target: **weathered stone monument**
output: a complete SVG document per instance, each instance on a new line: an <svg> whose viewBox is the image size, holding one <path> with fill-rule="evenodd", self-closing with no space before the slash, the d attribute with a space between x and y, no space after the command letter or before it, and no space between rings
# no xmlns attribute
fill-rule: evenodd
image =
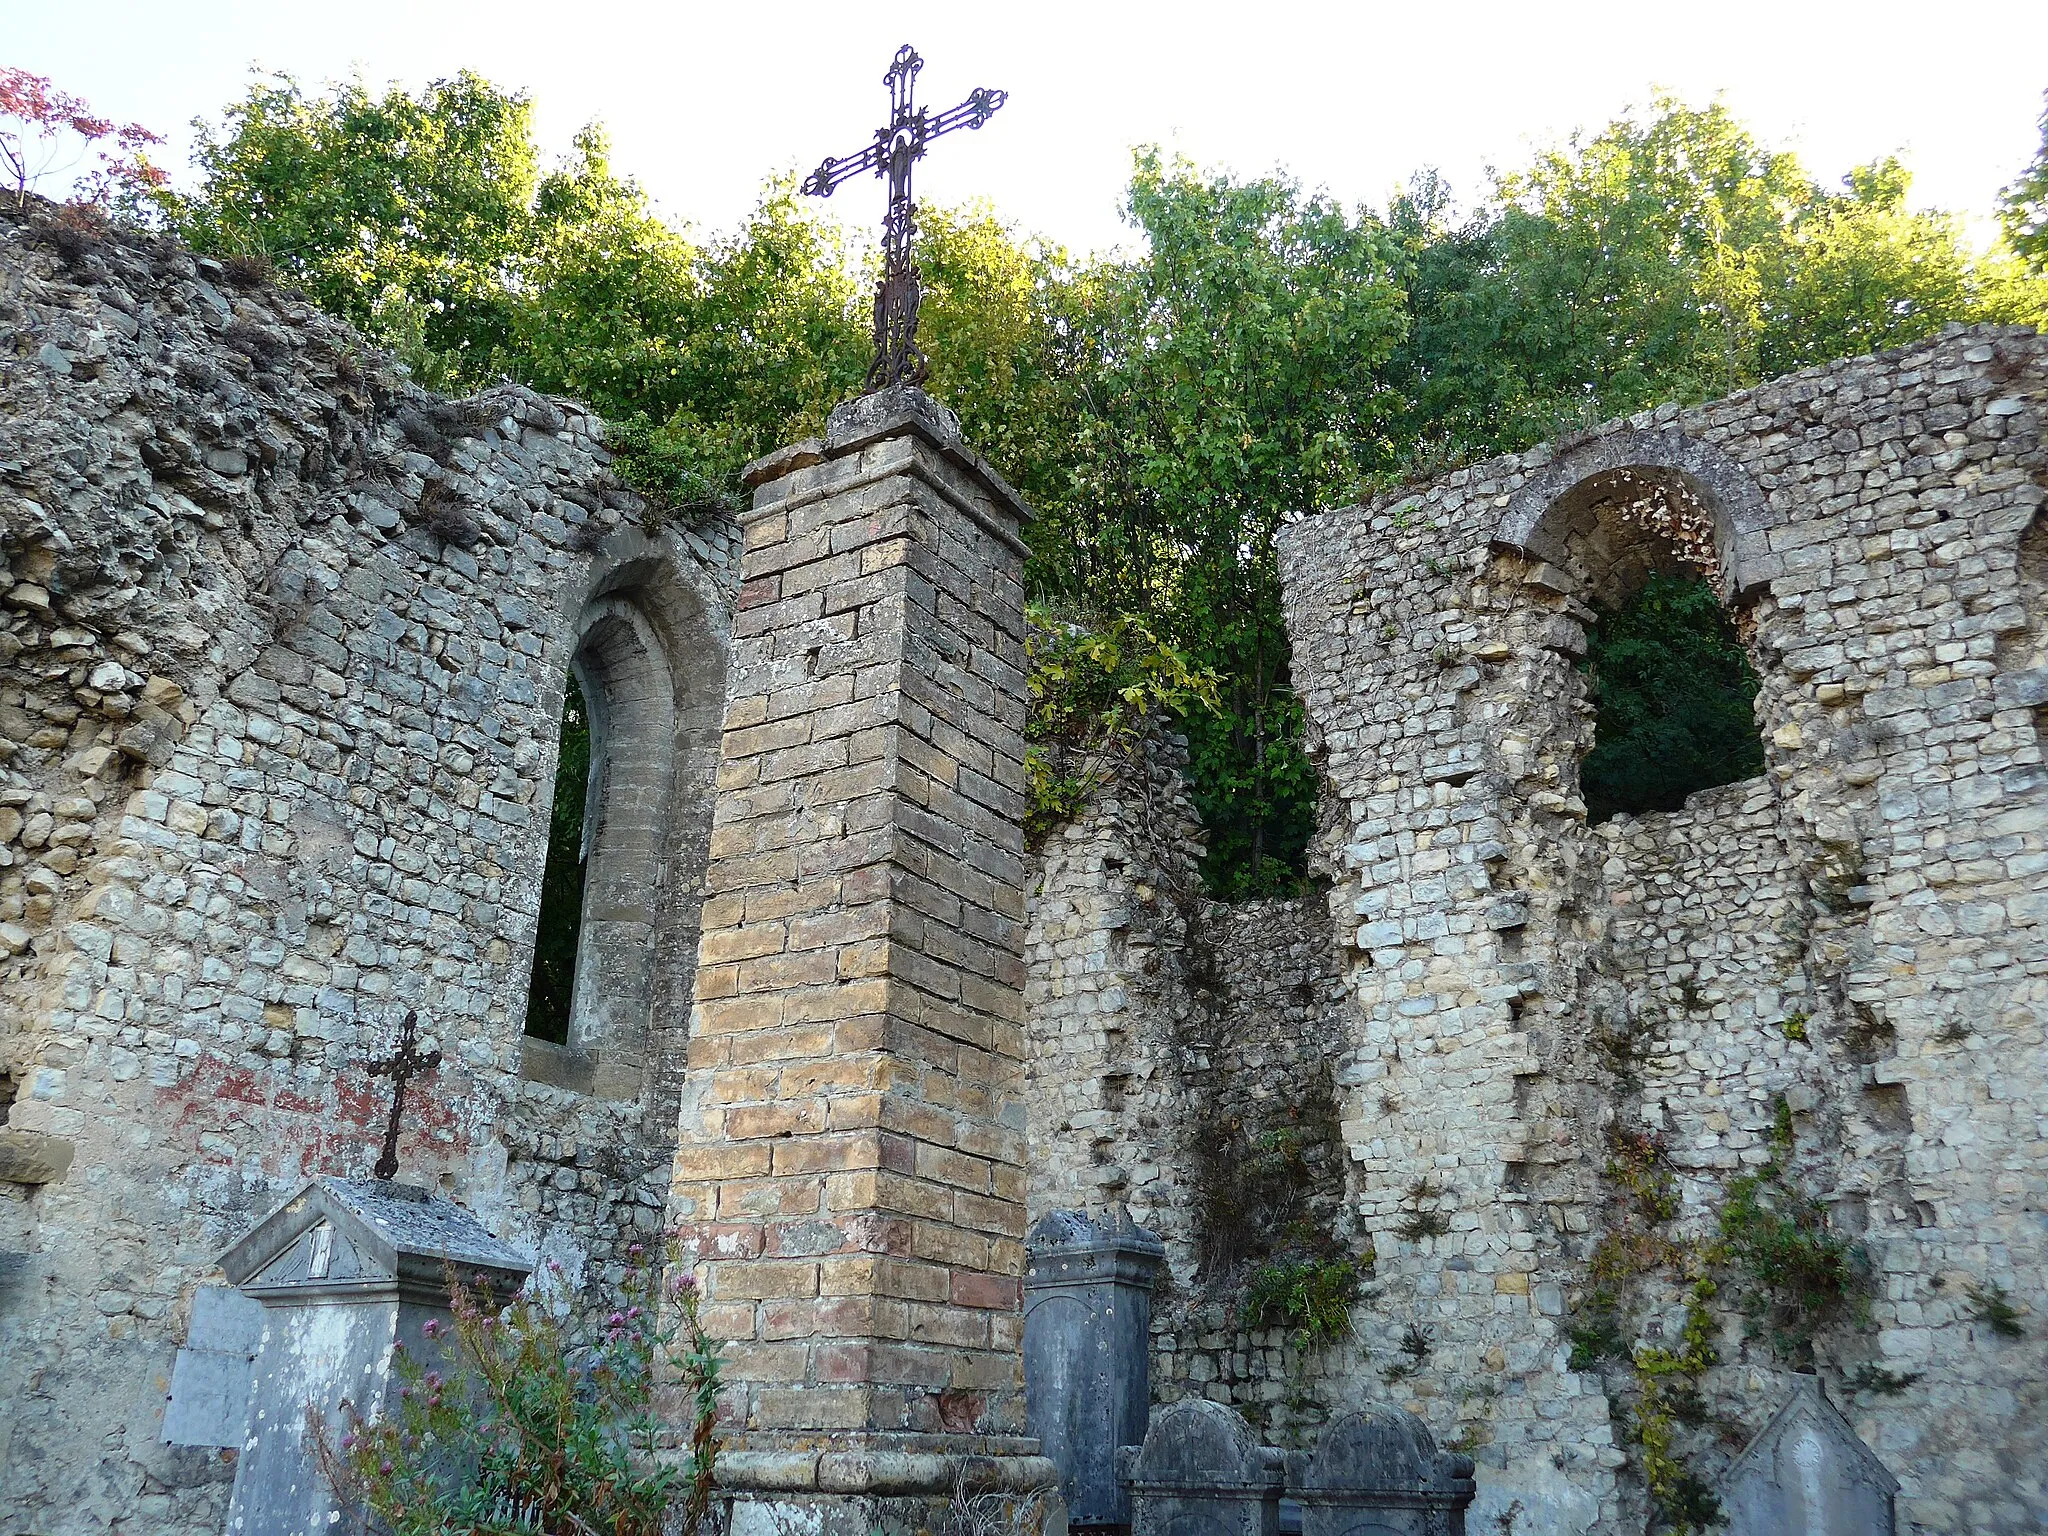
<svg viewBox="0 0 2048 1536"><path fill-rule="evenodd" d="M1328 1426L1298 1478L1291 1480L1290 1492L1302 1503L1302 1536L1465 1536L1467 1510L1475 1498L1474 1463L1464 1455L1440 1451L1426 1425L1415 1416L1389 1404L1347 1415Z"/></svg>
<svg viewBox="0 0 2048 1536"><path fill-rule="evenodd" d="M1164 1245L1121 1210L1101 1223L1075 1211L1053 1211L1035 1224L1026 1240L1024 1366L1028 1428L1058 1468L1070 1523L1076 1527L1129 1525L1129 1493L1118 1473L1117 1452L1143 1442L1150 1411L1151 1293L1164 1259Z"/></svg>
<svg viewBox="0 0 2048 1536"><path fill-rule="evenodd" d="M469 1212L425 1190L384 1180L315 1179L220 1258L228 1280L265 1309L226 1528L231 1536L313 1536L333 1530L345 1512L321 1464L314 1425L338 1441L344 1400L368 1419L385 1410L395 1351L401 1347L426 1364L440 1358L442 1350L423 1325L451 1320L449 1276L508 1299L531 1273L531 1263L483 1229Z"/></svg>
<svg viewBox="0 0 2048 1536"><path fill-rule="evenodd" d="M1124 1450L1119 1459L1129 1473L1132 1536L1279 1536L1281 1499L1286 1479L1286 1452L1260 1444L1246 1420L1234 1410L1204 1398L1187 1398L1169 1405L1154 1416L1141 1448Z"/></svg>
<svg viewBox="0 0 2048 1536"><path fill-rule="evenodd" d="M1818 1377L1799 1377L1789 1398L1732 1465L1722 1480L1720 1498L1729 1536L1894 1536L1894 1498L1901 1485L1826 1396Z"/></svg>

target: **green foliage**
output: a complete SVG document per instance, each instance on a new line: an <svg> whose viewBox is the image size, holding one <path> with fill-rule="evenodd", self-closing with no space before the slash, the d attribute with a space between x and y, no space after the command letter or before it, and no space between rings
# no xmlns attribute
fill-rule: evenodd
<svg viewBox="0 0 2048 1536"><path fill-rule="evenodd" d="M1900 1395L1921 1378L1919 1373L1897 1373L1871 1363L1863 1363L1845 1377L1845 1388L1852 1393L1870 1392L1890 1396Z"/></svg>
<svg viewBox="0 0 2048 1536"><path fill-rule="evenodd" d="M1031 603L1026 612L1030 702L1026 726L1027 840L1033 844L1074 816L1121 765L1131 760L1149 723L1164 714L1186 720L1193 711L1217 709L1215 673L1194 667L1182 651L1161 641L1144 620L1129 614L1090 618Z"/></svg>
<svg viewBox="0 0 2048 1536"><path fill-rule="evenodd" d="M1273 1107L1267 1120L1250 1124L1212 1111L1191 1116L1183 1140L1195 1171L1194 1189L1198 1244L1204 1274L1213 1284L1229 1280L1246 1264L1348 1261L1369 1277L1377 1257L1370 1247L1359 1256L1346 1255L1330 1227L1344 1196L1344 1152L1334 1080L1326 1070L1307 1083L1294 1101Z"/></svg>
<svg viewBox="0 0 2048 1536"><path fill-rule="evenodd" d="M2044 107L2039 123L2041 142L2030 165L2001 194L1999 213L2007 244L2036 274L2048 273L2048 95L2044 95Z"/></svg>
<svg viewBox="0 0 2048 1536"><path fill-rule="evenodd" d="M349 1409L338 1449L317 1429L320 1461L339 1493L393 1536L510 1536L524 1532L605 1531L611 1536L661 1536L670 1504L682 1493L683 1531L694 1536L708 1508L715 1448L713 1433L721 1361L699 1321L694 1278L675 1263L665 1299L658 1269L636 1243L619 1303L590 1342L573 1337L545 1302L521 1297L501 1313L496 1297L460 1284L451 1273L454 1320L445 1375L401 1350L393 1362L401 1386L395 1411L373 1422ZM693 1423L689 1456L680 1466L656 1458L665 1419L655 1406L657 1370L681 1387Z"/></svg>
<svg viewBox="0 0 2048 1536"><path fill-rule="evenodd" d="M1576 1310L1567 1334L1571 1346L1568 1367L1574 1371L1592 1370L1604 1361L1630 1359L1630 1344L1624 1333L1620 1302L1614 1290L1598 1286Z"/></svg>
<svg viewBox="0 0 2048 1536"><path fill-rule="evenodd" d="M1191 792L1209 834L1207 878L1213 892L1234 897L1291 888L1313 823L1314 777L1301 749L1302 712L1290 686L1272 537L1283 515L1348 498L1375 446L1386 403L1378 369L1403 329L1400 296L1379 228L1278 177L1240 183L1146 151L1137 156L1127 215L1147 241L1144 257L1104 273L1090 310L1098 336L1087 353L1069 488L1032 530L1034 583L1151 617L1161 635L1220 676L1223 709L1188 720Z"/></svg>
<svg viewBox="0 0 2048 1536"><path fill-rule="evenodd" d="M588 709L573 671L568 680L559 741L559 752L524 1033L560 1044L567 1042L582 912L586 867L584 840L591 743Z"/></svg>
<svg viewBox="0 0 2048 1536"><path fill-rule="evenodd" d="M504 349L510 335L512 300L503 278L527 240L538 169L530 136L531 102L466 72L428 85L416 97L396 88L377 98L359 83L336 87L328 98L312 98L287 76L258 80L243 100L228 107L219 129L200 123L195 156L204 180L199 194L172 207L180 232L198 249L224 255L258 254L321 306L396 346L430 383L470 382Z"/></svg>
<svg viewBox="0 0 2048 1536"><path fill-rule="evenodd" d="M1299 1347L1318 1347L1349 1337L1353 1329L1349 1309L1358 1292L1362 1269L1355 1261L1344 1258L1268 1262L1254 1270L1249 1278L1241 1316L1245 1328L1286 1327Z"/></svg>
<svg viewBox="0 0 2048 1536"><path fill-rule="evenodd" d="M1591 821L1602 821L1617 813L1678 809L1692 791L1749 777L1763 770L1763 754L1751 707L1758 685L1740 641L1711 588L1697 577L1657 572L1621 607L1601 614L1589 635L1585 667L1596 707L1595 746L1581 763L1581 785Z"/></svg>
<svg viewBox="0 0 2048 1536"><path fill-rule="evenodd" d="M1486 204L1459 223L1448 188L1427 172L1389 207L1388 228L1402 246L1413 325L1389 376L1406 406L1392 432L1405 454L1440 463L1511 448L1667 400L1702 400L1805 365L1918 339L1953 321L2031 319L2048 295L2016 276L2002 256L1976 257L1954 217L1906 208L1907 173L1895 160L1877 161L1853 173L1840 193L1816 185L1792 154L1765 148L1719 102L1701 110L1661 96L1650 114L1620 118L1596 134L1539 155L1526 169L1497 176Z"/></svg>
<svg viewBox="0 0 2048 1536"><path fill-rule="evenodd" d="M1796 1185L1783 1166L1792 1146L1790 1111L1781 1098L1771 1138L1772 1158L1760 1171L1732 1181L1720 1219L1720 1251L1739 1273L1743 1308L1779 1351L1801 1364L1810 1359L1814 1338L1828 1327L1858 1318L1867 1304L1868 1263L1859 1244L1831 1229L1826 1207Z"/></svg>
<svg viewBox="0 0 2048 1536"><path fill-rule="evenodd" d="M1971 1284L1967 1288L1975 1319L1985 1323L1999 1336L2007 1338L2024 1338L2026 1331L2019 1311L2013 1304L2005 1288L1996 1282L1983 1285Z"/></svg>
<svg viewBox="0 0 2048 1536"><path fill-rule="evenodd" d="M1431 1180L1425 1177L1414 1182L1404 1198L1410 1209L1396 1227L1396 1234L1405 1241L1414 1242L1446 1235L1452 1230L1451 1213L1441 1210L1437 1204L1444 1192Z"/></svg>

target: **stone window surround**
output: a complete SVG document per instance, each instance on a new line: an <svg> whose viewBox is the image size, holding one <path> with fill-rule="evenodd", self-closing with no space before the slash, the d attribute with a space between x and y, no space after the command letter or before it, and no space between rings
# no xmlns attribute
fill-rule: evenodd
<svg viewBox="0 0 2048 1536"><path fill-rule="evenodd" d="M521 1034L521 1071L528 1079L614 1101L671 1097L680 1078L690 996L687 966L677 997L673 957L693 958L723 704L726 604L667 535L628 528L607 538L582 586L565 596L561 633L574 648L562 678L574 673L590 713L591 759L584 825L585 895L567 1043L558 1044Z"/></svg>

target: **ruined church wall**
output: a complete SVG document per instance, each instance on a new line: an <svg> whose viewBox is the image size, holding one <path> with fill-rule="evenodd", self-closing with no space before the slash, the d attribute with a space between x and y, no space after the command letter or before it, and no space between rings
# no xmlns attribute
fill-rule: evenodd
<svg viewBox="0 0 2048 1536"><path fill-rule="evenodd" d="M1715 1363L1673 1430L1674 1448L1709 1486L1789 1393L1794 1359L1744 1315L1741 1264L1707 1264L1733 1180L1776 1166L1868 1260L1864 1307L1821 1331L1814 1358L1830 1394L1901 1482L1901 1530L2031 1532L2047 1520L2042 1200L2048 1149L2031 1108L2048 1088L2043 1036L2048 799L2039 734L2048 623L2048 461L2040 444L2048 344L2026 331L1973 330L1791 377L1704 407L1663 409L1282 530L1281 557L1294 664L1325 793L1313 866L1328 895L1221 910L1198 899L1199 835L1167 757L1111 789L1040 851L1031 932L1032 1211L1123 1202L1167 1239L1172 1276L1155 1331L1154 1400L1193 1391L1243 1407L1275 1443L1298 1443L1325 1414L1392 1398L1480 1463L1475 1529L1512 1514L1515 1532L1640 1531L1648 1519L1631 1349L1683 1349L1688 1291L1682 1254L1721 1285L1706 1306ZM1569 496L1575 486L1635 463L1674 471L1716 516L1720 571L1760 681L1761 777L1696 794L1682 810L1587 823L1577 769L1593 738L1582 661L1593 604L1629 551ZM1346 1340L1305 1353L1234 1315L1241 1289L1202 1273L1200 1129L1306 1090L1323 1069L1335 1077L1347 1166L1332 1233L1371 1265ZM1572 1331L1596 1323L1597 1264L1648 1254L1621 1283L1620 1350L1574 1368ZM1673 1215L1643 1220L1627 1147L1649 1147ZM2026 1338L1998 1336L1968 1292L1996 1284L2021 1308ZM1895 1393L1859 1387L1875 1369L1909 1380Z"/></svg>
<svg viewBox="0 0 2048 1536"><path fill-rule="evenodd" d="M1201 831L1181 777L1186 752L1176 738L1153 737L1133 762L1118 765L1082 816L1050 835L1036 854L1027 943L1031 1145L1029 1215L1034 1222L1055 1209L1105 1212L1118 1202L1166 1243L1166 1268L1154 1298L1152 1379L1155 1402L1196 1394L1240 1408L1280 1443L1303 1444L1326 1415L1308 1376L1342 1371L1342 1358L1302 1355L1281 1325L1247 1326L1241 1283L1271 1252L1310 1241L1355 1254L1366 1242L1345 1207L1345 1159L1329 1114L1317 1115L1349 1006L1337 971L1330 924L1320 895L1228 905L1205 898L1200 881ZM1261 1148L1279 1182L1301 1181L1308 1192L1296 1214L1307 1233L1291 1233L1230 1177Z"/></svg>
<svg viewBox="0 0 2048 1536"><path fill-rule="evenodd" d="M2043 620L2034 522L2048 489L2040 436L2048 347L2029 331L1976 330L1794 376L1701 408L1661 410L1284 531L1280 547L1297 676L1327 791L1323 860L1356 1017L1341 1063L1360 1213L1376 1234L1383 1307L1433 1330L1432 1353L1396 1393L1480 1459L1480 1521L1520 1500L1519 1529L1633 1528L1642 1518L1640 1470L1623 1471L1627 1363L1572 1370L1567 1328L1585 1321L1599 1241L1628 1221L1610 1130L1659 1135L1682 1202L1661 1233L1698 1251L1714 1236L1732 1176L1777 1163L1870 1258L1869 1318L1823 1331L1816 1357L1830 1390L1901 1481L1902 1528L2022 1532L2042 1524L2043 1140L2028 1105L2044 1090L2042 876L2048 808L2037 719ZM1764 777L1697 797L1685 811L1586 826L1576 769L1592 738L1579 659L1598 575L1566 499L1576 485L1634 464L1679 471L1715 514L1721 561L1758 674ZM1699 1379L1708 1423L1675 1443L1708 1481L1786 1394L1788 1356L1742 1326L1737 1265L1710 1307L1718 1364ZM1627 1341L1680 1347L1680 1287L1645 1280ZM1999 1338L1968 1302L1969 1286L2002 1286L2027 1311L2028 1339ZM1420 1202L1450 1227L1411 1243L1391 1229ZM1916 1379L1895 1395L1852 1388L1866 1364ZM1791 1113L1792 1151L1773 1155L1780 1102Z"/></svg>
<svg viewBox="0 0 2048 1536"><path fill-rule="evenodd" d="M217 1280L215 1256L311 1173L367 1173L389 1098L361 1069L413 1007L447 1063L411 1089L401 1173L458 1197L501 1234L600 1284L663 1220L692 967L666 963L651 1043L630 1091L582 1092L568 1063L521 1038L565 677L581 611L608 592L630 593L653 613L686 706L714 750L737 538L718 520L657 528L611 475L594 417L510 385L458 403L425 396L362 340L292 296L157 240L77 240L34 210L0 219L0 1066L5 1078L0 1248L0 1521L43 1532L219 1530L233 1454L161 1443L164 1397L196 1287ZM693 953L704 833L684 810L682 831L648 875L675 917L655 940L670 960ZM686 805L709 785L704 745L678 739L676 791Z"/></svg>

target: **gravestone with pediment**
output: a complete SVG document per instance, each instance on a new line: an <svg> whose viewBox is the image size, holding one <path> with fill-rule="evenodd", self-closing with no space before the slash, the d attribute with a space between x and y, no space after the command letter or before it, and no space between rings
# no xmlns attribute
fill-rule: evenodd
<svg viewBox="0 0 2048 1536"><path fill-rule="evenodd" d="M1818 1377L1800 1377L1789 1398L1725 1474L1719 1492L1728 1536L1895 1536L1894 1498L1901 1485L1825 1395Z"/></svg>
<svg viewBox="0 0 2048 1536"><path fill-rule="evenodd" d="M1440 1451L1428 1427L1412 1414L1388 1404L1343 1416L1327 1427L1290 1491L1302 1505L1302 1536L1466 1536L1466 1511L1476 1496L1473 1461L1462 1454Z"/></svg>
<svg viewBox="0 0 2048 1536"><path fill-rule="evenodd" d="M312 1414L333 1444L340 1435L344 1400L368 1418L381 1416L392 1383L394 1351L400 1346L429 1366L442 1357L443 1346L425 1332L427 1322L451 1322L449 1275L508 1300L531 1271L531 1263L485 1230L470 1212L423 1189L383 1180L329 1178L315 1179L223 1255L220 1264L230 1282L263 1308L227 1528L228 1536L312 1536L342 1528L344 1512L320 1466Z"/></svg>
<svg viewBox="0 0 2048 1536"><path fill-rule="evenodd" d="M1130 1523L1129 1493L1117 1473L1116 1452L1143 1440L1148 1423L1151 1293L1164 1257L1163 1243L1120 1211L1100 1223L1074 1211L1054 1211L1033 1227L1026 1240L1024 1367L1028 1429L1058 1469L1072 1527L1124 1526Z"/></svg>
<svg viewBox="0 0 2048 1536"><path fill-rule="evenodd" d="M1131 1536L1278 1536L1281 1497L1286 1477L1286 1455L1280 1449L1261 1445L1243 1417L1234 1410L1207 1399L1186 1398L1154 1412L1141 1448L1122 1452L1131 1495Z"/></svg>

